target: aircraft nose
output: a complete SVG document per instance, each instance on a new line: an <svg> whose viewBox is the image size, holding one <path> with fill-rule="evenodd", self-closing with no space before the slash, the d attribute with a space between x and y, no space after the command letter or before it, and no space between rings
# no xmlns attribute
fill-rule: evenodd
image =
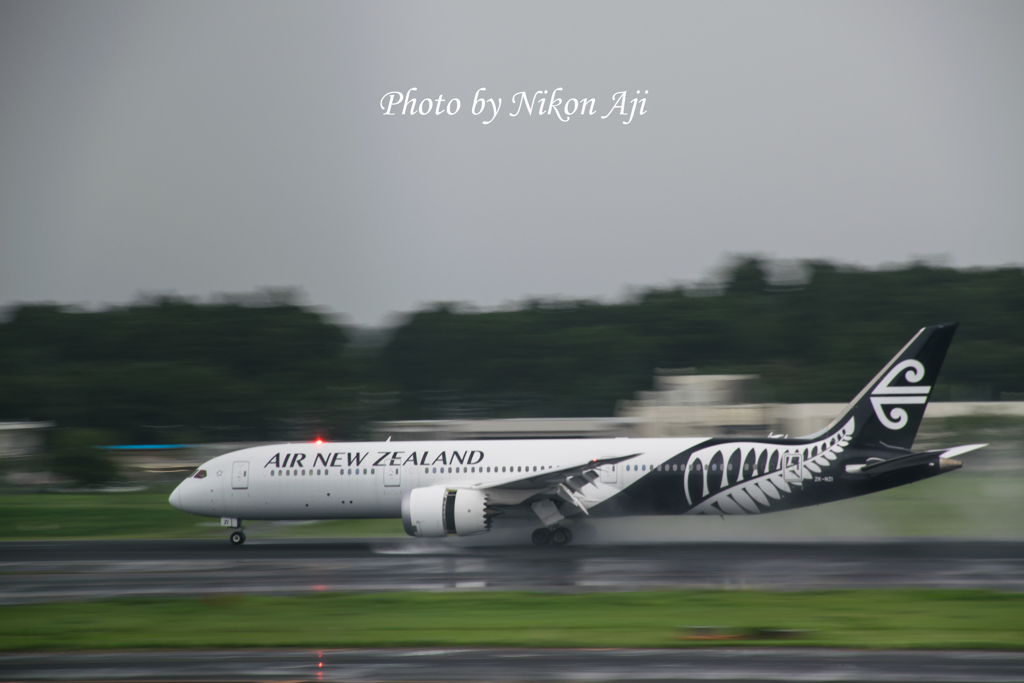
<svg viewBox="0 0 1024 683"><path fill-rule="evenodd" d="M183 510L181 503L181 485L179 484L174 490L171 494L169 498L169 503L175 508L179 510Z"/></svg>

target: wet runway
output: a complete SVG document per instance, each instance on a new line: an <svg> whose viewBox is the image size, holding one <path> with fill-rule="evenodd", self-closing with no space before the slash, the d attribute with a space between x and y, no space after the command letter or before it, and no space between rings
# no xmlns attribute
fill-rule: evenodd
<svg viewBox="0 0 1024 683"><path fill-rule="evenodd" d="M221 593L298 594L317 591L476 590L531 590L564 592L644 590L683 588L732 588L786 590L881 587L980 588L1024 592L1024 543L1017 541L901 540L850 542L761 543L709 542L667 545L574 546L562 548L506 547L469 547L414 539L344 540L254 540L239 548L219 540L0 542L0 605L131 596L191 596Z"/></svg>
<svg viewBox="0 0 1024 683"><path fill-rule="evenodd" d="M799 649L613 650L396 649L388 650L137 652L0 655L0 681L104 680L221 681L287 680L292 681L577 681L830 681L973 682L978 683L1024 681L1024 653L805 650Z"/></svg>

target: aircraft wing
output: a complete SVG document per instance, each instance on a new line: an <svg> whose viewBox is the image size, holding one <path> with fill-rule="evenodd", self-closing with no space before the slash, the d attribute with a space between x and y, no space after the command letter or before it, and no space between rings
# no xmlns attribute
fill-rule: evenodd
<svg viewBox="0 0 1024 683"><path fill-rule="evenodd" d="M514 507L531 500L534 511L543 520L564 518L553 501L562 500L584 513L589 514L583 502L582 489L599 478L598 467L615 464L641 455L641 452L629 455L595 458L581 464L527 473L495 483L479 483L469 487L487 491L488 505L502 507Z"/></svg>
<svg viewBox="0 0 1024 683"><path fill-rule="evenodd" d="M568 466L557 469L553 468L539 472L520 475L493 483L486 484L480 483L470 488L505 489L537 489L568 482L574 478L583 479L578 484L582 486L598 478L597 468L604 465L615 464L641 455L639 452L631 455L595 458L582 464Z"/></svg>

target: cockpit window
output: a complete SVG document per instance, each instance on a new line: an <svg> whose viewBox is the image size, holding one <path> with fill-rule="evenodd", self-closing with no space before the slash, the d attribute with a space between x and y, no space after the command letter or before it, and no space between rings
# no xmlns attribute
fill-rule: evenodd
<svg viewBox="0 0 1024 683"><path fill-rule="evenodd" d="M200 479L204 478L208 475L207 474L206 470L202 469L199 469L194 473L193 478Z"/></svg>

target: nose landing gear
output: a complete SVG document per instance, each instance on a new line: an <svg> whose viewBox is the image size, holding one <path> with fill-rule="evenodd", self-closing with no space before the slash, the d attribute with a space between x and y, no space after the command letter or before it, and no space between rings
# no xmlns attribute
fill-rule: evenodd
<svg viewBox="0 0 1024 683"><path fill-rule="evenodd" d="M239 546L245 543L246 538L243 529L243 520L238 518L233 518L221 517L221 527L228 527L233 529L229 537L232 545Z"/></svg>
<svg viewBox="0 0 1024 683"><path fill-rule="evenodd" d="M550 529L543 527L535 530L532 535L532 540L535 545L540 546L548 545L561 546L568 545L572 540L572 533L568 528L562 527L556 527Z"/></svg>

